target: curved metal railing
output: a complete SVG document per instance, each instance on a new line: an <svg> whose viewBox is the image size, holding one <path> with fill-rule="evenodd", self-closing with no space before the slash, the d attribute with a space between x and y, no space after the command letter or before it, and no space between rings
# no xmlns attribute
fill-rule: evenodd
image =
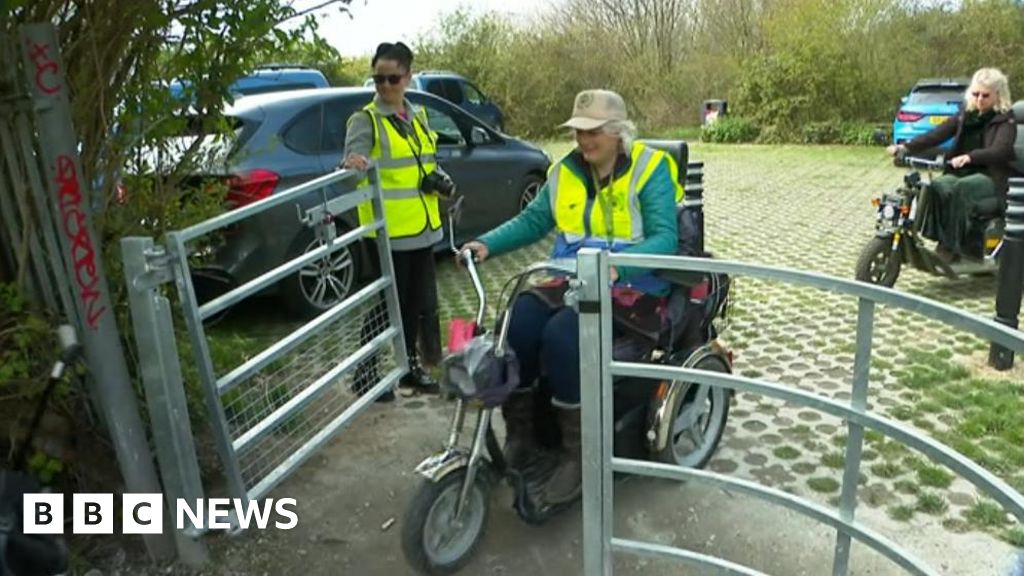
<svg viewBox="0 0 1024 576"><path fill-rule="evenodd" d="M871 413L866 407L876 303L905 309L968 331L1024 355L1024 334L1003 325L924 298L855 281L815 273L759 265L701 258L620 254L585 250L578 255L579 278L583 281L580 306L581 381L600 381L601 395L583 395L584 455L584 574L611 574L610 555L614 551L677 559L697 566L714 567L727 574L762 574L754 569L684 549L612 537L611 513L613 508L611 484L613 471L680 480L689 480L727 488L783 506L838 530L832 574L845 575L848 571L851 540L855 539L879 552L910 573L920 575L936 574L926 564L887 538L854 520L865 427L869 428L922 453L953 470L1024 523L1024 496L987 470L952 449L911 428ZM612 357L611 294L609 270L613 265L668 270L719 273L785 282L853 296L859 299L852 395L848 404L762 380L669 366L614 361ZM612 380L617 376L689 381L699 384L756 393L822 411L846 420L849 427L845 455L845 467L838 511L776 489L706 471L612 456Z"/></svg>

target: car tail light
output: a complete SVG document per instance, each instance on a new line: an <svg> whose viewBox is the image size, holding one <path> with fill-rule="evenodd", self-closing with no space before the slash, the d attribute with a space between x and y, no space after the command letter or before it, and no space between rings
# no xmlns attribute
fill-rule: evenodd
<svg viewBox="0 0 1024 576"><path fill-rule="evenodd" d="M228 182L229 188L227 195L228 204L233 208L237 208L250 204L268 197L280 181L280 176L273 171L262 169L255 169L231 177Z"/></svg>
<svg viewBox="0 0 1024 576"><path fill-rule="evenodd" d="M916 113L901 111L899 111L897 115L897 120L901 122L915 122L919 120L924 117L924 113Z"/></svg>

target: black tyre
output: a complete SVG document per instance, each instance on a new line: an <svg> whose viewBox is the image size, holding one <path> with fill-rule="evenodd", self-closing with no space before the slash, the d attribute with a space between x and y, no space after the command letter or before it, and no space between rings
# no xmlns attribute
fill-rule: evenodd
<svg viewBox="0 0 1024 576"><path fill-rule="evenodd" d="M404 516L401 536L403 553L408 563L420 574L435 575L446 575L456 573L473 557L485 533L490 510L490 486L484 468L478 471L468 495L465 508L458 524L454 524L455 507L467 473L465 468L449 474L438 482L424 481L410 503Z"/></svg>
<svg viewBox="0 0 1024 576"><path fill-rule="evenodd" d="M305 318L317 315L329 309L347 298L354 290L358 282L361 264L359 254L355 244L350 244L306 265L295 274L282 281L282 296L285 305L294 315ZM321 244L311 229L305 229L294 239L289 252L289 260L315 249ZM340 223L337 234L341 235L347 231Z"/></svg>
<svg viewBox="0 0 1024 576"><path fill-rule="evenodd" d="M863 249L855 268L855 278L860 281L890 288L895 285L901 271L902 263L899 253L892 250L892 239L875 237Z"/></svg>
<svg viewBox="0 0 1024 576"><path fill-rule="evenodd" d="M521 213L536 197L540 189L544 182L543 178L534 174L528 174L525 179L521 188L519 207Z"/></svg>
<svg viewBox="0 0 1024 576"><path fill-rule="evenodd" d="M656 460L675 465L694 468L704 468L714 455L725 429L729 410L730 391L726 389L688 382L676 382L671 385L685 387L670 408L672 419L669 436L665 448L652 455ZM707 355L697 361L692 368L712 372L729 373L730 369L726 361L718 355Z"/></svg>

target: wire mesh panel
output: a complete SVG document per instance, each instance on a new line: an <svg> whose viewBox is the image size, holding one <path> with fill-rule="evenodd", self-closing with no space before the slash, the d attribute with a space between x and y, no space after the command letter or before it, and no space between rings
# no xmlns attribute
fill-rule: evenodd
<svg viewBox="0 0 1024 576"><path fill-rule="evenodd" d="M392 348L370 349L375 340L394 338L395 330L391 329L386 307L374 298L333 320L319 334L258 372L221 396L228 429L237 453L241 475L246 486L257 486L283 465L301 448L350 409L360 397L359 393L377 384L382 376L396 369ZM338 375L338 366L347 369ZM272 416L279 416L280 420L270 421Z"/></svg>
<svg viewBox="0 0 1024 576"><path fill-rule="evenodd" d="M339 234L335 219L365 201L371 201L377 215L383 214L381 196L374 169L370 170L371 185L327 199L322 190L354 176L353 171L336 171L186 229L168 234L168 243L195 360L203 383L229 488L236 498L260 499L376 399L396 384L407 369L389 242L382 218ZM329 272L335 268L318 264L345 258L364 241L375 246L381 275L362 287L355 286L347 297L239 364L213 357L204 321L285 279L315 269ZM190 245L202 244L202 239L280 206L290 204L311 193L325 199L299 216L301 223L314 230L317 240L303 253L281 263L273 263L271 269L206 303L198 300L190 268ZM334 277L319 283L326 289L337 289Z"/></svg>

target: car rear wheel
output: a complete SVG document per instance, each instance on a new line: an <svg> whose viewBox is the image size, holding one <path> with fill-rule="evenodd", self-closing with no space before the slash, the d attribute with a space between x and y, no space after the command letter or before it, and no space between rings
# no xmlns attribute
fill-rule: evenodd
<svg viewBox="0 0 1024 576"><path fill-rule="evenodd" d="M529 174L525 179L521 190L519 210L521 212L535 199L540 189L544 182L542 178L534 174Z"/></svg>
<svg viewBox="0 0 1024 576"><path fill-rule="evenodd" d="M305 265L296 273L286 279L282 291L284 303L297 317L309 317L317 315L331 308L341 302L351 294L359 277L360 264L359 253L354 244L349 244ZM311 229L305 229L293 240L289 260L316 249L322 244ZM337 229L338 236L347 231L339 224Z"/></svg>

